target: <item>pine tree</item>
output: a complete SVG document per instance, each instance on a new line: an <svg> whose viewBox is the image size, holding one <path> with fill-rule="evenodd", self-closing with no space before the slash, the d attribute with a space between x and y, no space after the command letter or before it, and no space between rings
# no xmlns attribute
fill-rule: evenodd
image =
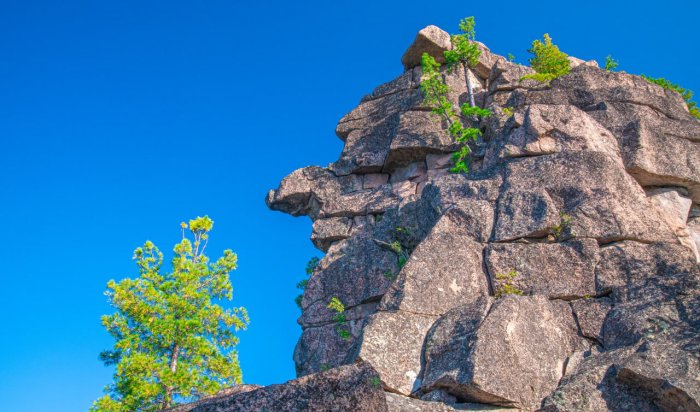
<svg viewBox="0 0 700 412"><path fill-rule="evenodd" d="M476 106L471 81L468 68L474 68L477 66L481 52L475 42L475 18L471 16L461 20L459 26L461 34L452 35L451 38L453 49L444 52L444 55L448 69L451 70L459 63L464 70L469 104L472 108Z"/></svg>
<svg viewBox="0 0 700 412"><path fill-rule="evenodd" d="M539 82L548 83L559 77L569 73L571 70L571 64L566 53L562 52L553 42L548 33L543 34L543 41L537 40L533 41L531 49L527 51L534 55L529 61L536 73L524 76L523 79L533 79Z"/></svg>
<svg viewBox="0 0 700 412"><path fill-rule="evenodd" d="M94 402L91 411L125 412L130 411L154 411L167 409L179 401L192 401L243 381L235 346L239 341L232 330L245 329L250 321L244 307L225 309L214 303L212 299L233 298L229 273L237 267L237 255L230 250L225 250L222 257L212 263L204 253L213 222L207 215L181 224L182 240L175 245L171 273L162 273L163 254L150 240L133 252L139 271L139 278L108 282L106 294L116 313L102 317L102 324L116 341L113 349L102 353L99 358L107 365L115 365L114 382L105 389L106 395ZM186 235L187 228L192 234L193 242Z"/></svg>

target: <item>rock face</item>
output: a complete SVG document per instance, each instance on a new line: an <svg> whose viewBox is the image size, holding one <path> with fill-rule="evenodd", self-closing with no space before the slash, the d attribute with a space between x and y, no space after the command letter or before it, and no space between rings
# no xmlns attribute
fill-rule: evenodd
<svg viewBox="0 0 700 412"><path fill-rule="evenodd" d="M345 365L333 370L290 381L284 384L269 386L204 402L194 407L190 412L266 412L289 411L343 411L388 412L386 400L376 373L368 364Z"/></svg>
<svg viewBox="0 0 700 412"><path fill-rule="evenodd" d="M301 380L233 396L231 406L327 411L340 406L387 408L384 403L353 403L358 390L380 393L364 384L369 369L351 364L360 360L374 367L390 410L474 410L505 407L529 410L574 411L697 411L700 400L698 373L700 346L700 122L690 115L681 96L628 73L603 71L594 63L572 58L572 72L545 85L521 77L533 71L491 53L484 45L477 68L443 73L454 106L467 101L465 81L470 78L478 104L494 114L480 123L484 136L473 145L469 174L450 175L450 154L458 148L443 124L424 107L420 88L420 56L426 51L439 59L450 46L449 34L431 25L420 32L401 60L406 72L368 94L339 123L335 132L345 145L338 160L326 168L311 166L293 172L266 196L268 207L296 216L307 215L313 220L311 240L326 254L311 277L302 300L302 334L293 357ZM306 405L287 403L306 399L312 388L328 388L346 384L347 397L312 396ZM328 304L335 297L346 306L344 333L340 333Z"/></svg>

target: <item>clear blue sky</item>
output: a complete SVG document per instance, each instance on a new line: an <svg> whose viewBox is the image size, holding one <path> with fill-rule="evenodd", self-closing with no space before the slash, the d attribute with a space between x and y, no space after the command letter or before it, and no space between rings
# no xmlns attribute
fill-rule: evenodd
<svg viewBox="0 0 700 412"><path fill-rule="evenodd" d="M136 275L131 252L148 238L167 251L178 239L180 221L208 213L216 222L209 251L216 254L229 247L239 254L240 268L233 273L234 304L247 306L253 321L238 345L246 383L267 384L293 378L292 351L300 332L293 299L307 259L318 254L309 241L310 221L266 210L264 194L295 168L313 164L324 165L336 159L343 145L334 135L335 122L376 86L401 74L400 57L419 29L432 23L454 32L461 16L476 15L478 38L499 54L513 53L523 63L530 42L548 31L562 50L581 58L602 61L608 53L619 59L621 70L664 77L700 92L697 30L700 8L697 1L634 2L578 1L499 2L323 1L272 2L213 1L64 1L0 0L0 215L4 220L0 246L0 393L4 411L85 411L110 380L112 371L98 363L97 354L113 344L98 319L110 310L103 295L106 281Z"/></svg>

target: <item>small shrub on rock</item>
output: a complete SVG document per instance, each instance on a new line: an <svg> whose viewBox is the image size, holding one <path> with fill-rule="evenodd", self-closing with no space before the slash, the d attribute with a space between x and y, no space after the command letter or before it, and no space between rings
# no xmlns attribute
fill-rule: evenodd
<svg viewBox="0 0 700 412"><path fill-rule="evenodd" d="M520 79L533 79L542 83L548 83L557 78L569 73L572 69L568 59L568 55L560 51L558 47L552 41L551 37L545 33L543 37L543 41L535 40L528 52L534 55L529 61L536 73L527 75Z"/></svg>
<svg viewBox="0 0 700 412"><path fill-rule="evenodd" d="M510 294L519 295L523 295L523 291L518 288L512 283L514 279L519 275L514 269L506 274L496 274L496 279L502 283L494 290L494 295L496 298L500 298Z"/></svg>

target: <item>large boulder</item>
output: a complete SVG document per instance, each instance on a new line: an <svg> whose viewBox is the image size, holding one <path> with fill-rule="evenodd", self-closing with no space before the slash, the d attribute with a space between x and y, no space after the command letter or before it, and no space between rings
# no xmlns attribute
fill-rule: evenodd
<svg viewBox="0 0 700 412"><path fill-rule="evenodd" d="M417 391L420 387L421 358L424 338L437 317L400 311L389 312L381 311L370 316L364 329L363 334L359 343L358 358L369 363L377 370L381 377L383 385L387 390L405 395L409 395Z"/></svg>
<svg viewBox="0 0 700 412"><path fill-rule="evenodd" d="M593 239L575 239L560 243L534 243L530 244L512 243L492 243L486 250L486 262L492 289L497 290L503 287L505 283L511 284L527 295L543 295L551 298L568 299L578 298L596 294L595 275L595 269L598 259L598 243ZM516 273L514 277L507 277L508 273Z"/></svg>
<svg viewBox="0 0 700 412"><path fill-rule="evenodd" d="M498 301L486 312L487 304L455 309L444 316L434 327L426 342L426 365L423 381L424 390L443 388L460 399L505 406L534 409L539 407L543 399L556 388L565 371L567 361L574 352L586 348L579 335L569 304L559 301L552 301L542 296L521 297L510 295Z"/></svg>
<svg viewBox="0 0 700 412"><path fill-rule="evenodd" d="M568 152L550 155L515 159L508 164L505 173L505 192L501 196L505 198L514 192L525 191L530 192L535 188L542 188L552 200L562 218L561 224L565 224L569 235L596 239L600 244L625 239L630 239L648 242L658 241L675 242L676 236L651 205L643 190L625 171L621 164L602 152L585 151L576 153ZM507 203L499 202L497 209L497 221L510 214L531 213L536 217L539 213L515 209ZM496 233L495 241L511 240L522 232L517 231L520 225ZM542 210L549 210L549 205ZM539 232L530 235L536 236Z"/></svg>
<svg viewBox="0 0 700 412"><path fill-rule="evenodd" d="M445 63L443 52L452 49L450 35L446 32L438 27L433 25L429 25L419 31L414 40L402 57L401 61L406 71L421 64L422 53L427 53L435 58L439 63Z"/></svg>
<svg viewBox="0 0 700 412"><path fill-rule="evenodd" d="M482 264L483 245L470 237L467 231L463 230L461 215L458 208L453 208L440 219L429 234L418 246L412 254L407 263L382 299L381 308L385 310L401 310L423 315L438 316L457 306L468 303L488 294L487 278Z"/></svg>
<svg viewBox="0 0 700 412"><path fill-rule="evenodd" d="M201 404L192 409L191 412L266 412L289 411L329 412L334 411L357 411L376 412L387 411L386 400L376 373L367 363L344 366L320 373L289 381L283 384L273 385L234 395L220 398L215 401Z"/></svg>
<svg viewBox="0 0 700 412"><path fill-rule="evenodd" d="M512 412L514 409L507 409L495 406L472 403L461 403L449 405L441 402L433 402L425 401L388 392L386 394L386 400L388 408L388 412L447 412L470 411Z"/></svg>

